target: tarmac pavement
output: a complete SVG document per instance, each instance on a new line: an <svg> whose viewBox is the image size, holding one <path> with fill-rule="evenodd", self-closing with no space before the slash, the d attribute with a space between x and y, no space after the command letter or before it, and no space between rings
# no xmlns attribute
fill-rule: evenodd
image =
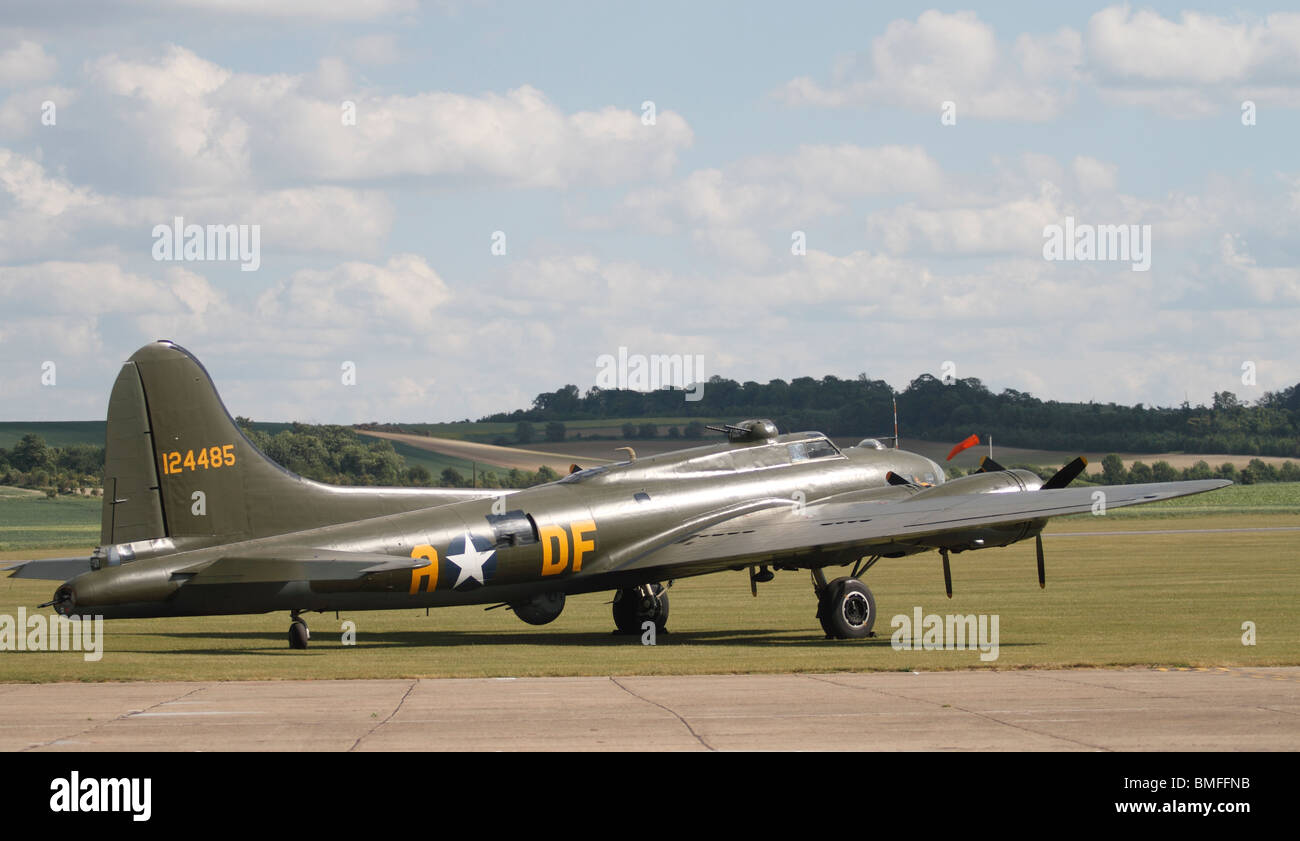
<svg viewBox="0 0 1300 841"><path fill-rule="evenodd" d="M1111 669L547 678L0 684L0 751L284 751L849 750L1227 751L1300 749L1300 667L1224 669Z"/></svg>

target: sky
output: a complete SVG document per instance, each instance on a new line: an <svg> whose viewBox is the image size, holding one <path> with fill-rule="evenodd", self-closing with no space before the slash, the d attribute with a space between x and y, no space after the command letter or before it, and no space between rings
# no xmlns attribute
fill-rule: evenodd
<svg viewBox="0 0 1300 841"><path fill-rule="evenodd" d="M142 344L170 338L204 362L231 412L259 420L333 423L451 421L529 406L535 394L571 383L587 391L610 356L682 355L704 373L742 381L867 374L902 389L917 375L971 377L1047 399L1168 405L1208 403L1225 389L1248 401L1300 382L1300 6L1012 3L963 6L878 3L554 3L391 0L8 0L0 19L0 420L100 420L118 367ZM236 235L243 257L208 247L211 230Z"/></svg>

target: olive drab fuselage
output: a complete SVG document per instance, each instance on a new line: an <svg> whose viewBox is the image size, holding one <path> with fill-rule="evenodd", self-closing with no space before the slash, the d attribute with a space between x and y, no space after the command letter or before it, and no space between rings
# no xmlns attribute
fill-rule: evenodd
<svg viewBox="0 0 1300 841"><path fill-rule="evenodd" d="M121 547L133 560L105 565L70 582L76 593L76 610L132 617L290 610L388 609L484 603L511 603L554 591L570 594L635 586L714 570L638 568L634 573L621 568L662 545L688 537L739 513L776 507L795 508L829 499L897 499L944 482L942 471L926 457L869 443L840 450L818 433L796 433L759 441L708 445L581 471L545 486L239 542L189 548L195 540L168 540L152 554L154 540ZM193 571L231 551L275 558L279 550L306 544L318 549L417 558L429 562L420 568L389 570L344 580L187 585ZM885 478L889 472L908 478L908 485L890 485ZM807 566L826 562L813 552L803 559ZM171 476L160 469L164 489Z"/></svg>

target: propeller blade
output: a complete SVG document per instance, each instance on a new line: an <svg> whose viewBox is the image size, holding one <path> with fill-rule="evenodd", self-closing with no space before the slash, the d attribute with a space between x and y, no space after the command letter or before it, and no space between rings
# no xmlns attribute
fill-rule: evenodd
<svg viewBox="0 0 1300 841"><path fill-rule="evenodd" d="M985 456L981 458L980 465L980 469L976 472L994 472L1006 470L1005 468L989 456Z"/></svg>
<svg viewBox="0 0 1300 841"><path fill-rule="evenodd" d="M911 483L907 480L890 471L886 475L887 482L891 485L907 485Z"/></svg>
<svg viewBox="0 0 1300 841"><path fill-rule="evenodd" d="M951 575L949 557L947 549L941 549L940 552L942 559L946 593L948 598L952 599L952 590Z"/></svg>
<svg viewBox="0 0 1300 841"><path fill-rule="evenodd" d="M1086 469L1088 462L1083 456L1079 456L1067 464L1042 485L1040 489L1054 489L1065 488Z"/></svg>
<svg viewBox="0 0 1300 841"><path fill-rule="evenodd" d="M756 598L757 596L757 581L756 576L757 568L752 566L749 569L749 576L752 596Z"/></svg>
<svg viewBox="0 0 1300 841"><path fill-rule="evenodd" d="M1043 545L1040 532L1036 537L1037 570L1040 589L1045 589L1045 570Z"/></svg>

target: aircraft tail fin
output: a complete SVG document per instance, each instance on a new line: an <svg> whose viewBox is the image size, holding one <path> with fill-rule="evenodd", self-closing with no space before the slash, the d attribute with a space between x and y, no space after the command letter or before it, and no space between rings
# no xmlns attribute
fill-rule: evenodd
<svg viewBox="0 0 1300 841"><path fill-rule="evenodd" d="M170 341L159 341L141 348L122 366L109 401L101 546L168 537L192 545L234 541L319 527L325 525L444 504L483 495L490 492L413 488L339 487L304 479L270 460L241 431L224 406L206 370L192 354Z"/></svg>
<svg viewBox="0 0 1300 841"><path fill-rule="evenodd" d="M302 496L304 481L271 462L242 433L225 408L207 372L192 354L172 342L160 341L141 348L123 365L110 396L107 429L104 501L101 530L101 546L158 538L213 538L227 542L264 532L257 521L269 519L254 512L266 505L279 512L286 506L282 495Z"/></svg>

